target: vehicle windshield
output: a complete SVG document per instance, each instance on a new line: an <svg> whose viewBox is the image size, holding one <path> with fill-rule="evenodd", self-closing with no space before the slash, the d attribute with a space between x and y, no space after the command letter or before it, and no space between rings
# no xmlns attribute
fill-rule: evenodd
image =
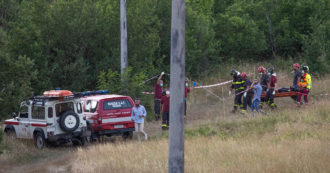
<svg viewBox="0 0 330 173"><path fill-rule="evenodd" d="M89 112L94 113L96 110L98 105L98 101L91 100L87 100L86 103L84 111L87 112Z"/></svg>

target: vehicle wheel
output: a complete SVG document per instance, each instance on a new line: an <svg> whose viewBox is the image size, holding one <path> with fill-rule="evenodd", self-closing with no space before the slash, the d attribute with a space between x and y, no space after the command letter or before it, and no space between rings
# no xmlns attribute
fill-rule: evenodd
<svg viewBox="0 0 330 173"><path fill-rule="evenodd" d="M11 128L6 128L4 131L6 135L7 136L11 138L12 138L16 137L15 130Z"/></svg>
<svg viewBox="0 0 330 173"><path fill-rule="evenodd" d="M80 123L80 120L77 114L74 112L70 110L71 111L68 111L61 113L60 117L60 121L59 124L62 130L67 132L71 132L75 131L78 127Z"/></svg>
<svg viewBox="0 0 330 173"><path fill-rule="evenodd" d="M44 136L39 132L38 132L34 135L34 139L36 147L41 150L42 149L46 146L46 144Z"/></svg>
<svg viewBox="0 0 330 173"><path fill-rule="evenodd" d="M122 138L125 140L129 140L127 139L131 140L133 137L133 132L132 131L130 132L125 132L122 136Z"/></svg>
<svg viewBox="0 0 330 173"><path fill-rule="evenodd" d="M85 145L85 141L84 137L81 137L77 138L73 138L72 141L73 146L84 146Z"/></svg>

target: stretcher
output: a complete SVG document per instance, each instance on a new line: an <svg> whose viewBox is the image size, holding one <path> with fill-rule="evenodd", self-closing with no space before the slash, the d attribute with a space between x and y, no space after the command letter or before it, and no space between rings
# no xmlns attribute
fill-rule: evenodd
<svg viewBox="0 0 330 173"><path fill-rule="evenodd" d="M277 90L275 90L275 94L274 98L281 97L287 97L298 96L298 92L297 91L293 91L287 88L280 88ZM266 96L266 92L265 92L261 95L261 99L264 99Z"/></svg>

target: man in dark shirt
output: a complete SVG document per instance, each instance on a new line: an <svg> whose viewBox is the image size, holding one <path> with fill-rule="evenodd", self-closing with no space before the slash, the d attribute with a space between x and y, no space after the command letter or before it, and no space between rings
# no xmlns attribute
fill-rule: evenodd
<svg viewBox="0 0 330 173"><path fill-rule="evenodd" d="M167 130L169 127L169 119L170 103L170 91L167 90L165 96L162 96L161 100L161 104L162 120L162 130Z"/></svg>
<svg viewBox="0 0 330 173"><path fill-rule="evenodd" d="M241 112L244 114L246 113L247 107L248 106L250 107L252 103L252 100L253 90L251 89L250 88L252 84L252 83L248 78L247 74L244 71L241 75L243 81L245 81L243 85L246 92L244 92L243 97L243 108Z"/></svg>
<svg viewBox="0 0 330 173"><path fill-rule="evenodd" d="M187 98L188 94L190 91L189 84L188 86L188 81L186 81L185 84L185 89L184 104L184 115L186 115L187 105Z"/></svg>
<svg viewBox="0 0 330 173"><path fill-rule="evenodd" d="M154 111L156 115L155 119L158 120L160 119L160 103L162 96L163 89L162 91L163 84L162 77L164 74L164 73L163 71L159 77L158 76L157 82L155 86L154 97Z"/></svg>
<svg viewBox="0 0 330 173"><path fill-rule="evenodd" d="M260 85L261 85L263 89L263 93L264 92L267 90L269 81L269 76L266 72L266 68L262 66L259 66L258 68L258 72L262 75L260 81Z"/></svg>
<svg viewBox="0 0 330 173"><path fill-rule="evenodd" d="M231 72L230 73L233 78L232 84L229 92L230 95L232 91L234 88L235 92L234 106L232 112L233 113L235 113L237 111L238 107L243 108L242 99L244 88L243 84L244 86L245 81L243 81L241 77L239 72L235 70L231 70Z"/></svg>
<svg viewBox="0 0 330 173"><path fill-rule="evenodd" d="M294 73L293 82L293 86L291 87L291 91L299 91L298 82L299 79L302 75L301 71L299 70L300 66L297 62L296 64L293 64L292 66ZM291 96L291 98L295 101L299 100L298 99L298 97L296 94L295 96Z"/></svg>
<svg viewBox="0 0 330 173"><path fill-rule="evenodd" d="M271 77L270 76L270 80L268 84L268 89L266 94L266 98L265 99L269 105L272 109L276 108L276 106L274 102L275 91L276 87L277 80L275 71L276 70L272 67L268 69L268 71Z"/></svg>
<svg viewBox="0 0 330 173"><path fill-rule="evenodd" d="M299 70L300 66L297 62L296 64L293 64L294 76L293 80L293 84L292 89L294 89L294 91L299 91L298 85L298 81L299 79L302 75L301 71Z"/></svg>

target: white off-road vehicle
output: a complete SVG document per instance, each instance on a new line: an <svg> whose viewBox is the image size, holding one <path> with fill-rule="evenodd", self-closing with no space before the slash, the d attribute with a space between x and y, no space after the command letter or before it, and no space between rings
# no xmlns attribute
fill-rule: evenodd
<svg viewBox="0 0 330 173"><path fill-rule="evenodd" d="M5 126L4 133L15 135L17 138L34 139L37 148L41 149L48 144L54 144L58 145L71 142L74 145L84 145L86 134L86 121L84 118L81 101L79 98L74 97L71 91L65 90L52 90L44 92L43 96L37 96L21 103L20 108L20 112L16 118L16 114L13 115L13 119L9 119L4 122Z"/></svg>

